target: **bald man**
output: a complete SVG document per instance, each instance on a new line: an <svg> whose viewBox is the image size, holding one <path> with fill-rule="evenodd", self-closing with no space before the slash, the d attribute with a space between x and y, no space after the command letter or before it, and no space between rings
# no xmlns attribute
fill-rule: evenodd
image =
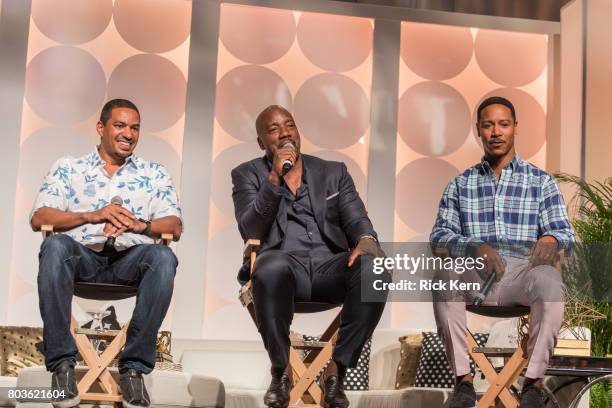
<svg viewBox="0 0 612 408"><path fill-rule="evenodd" d="M323 302L343 305L339 335L331 361L320 380L324 394L324 405L329 408L347 408L348 404L342 382L347 367L355 367L363 347L377 325L385 305L386 293L380 294L379 302L363 302L361 298L361 281L373 279L372 266L374 256L383 256L374 229L345 164L300 154L300 135L293 117L284 107L270 106L261 112L256 121L257 142L266 155L241 164L232 171L233 197L237 222L243 240L258 239L262 242L252 276L254 305L258 328L271 361L272 382L264 397L264 404L274 408L288 407L291 384L291 371L288 367L289 347L289 328L292 321L295 301ZM238 277L242 284L249 280L248 268L243 268Z"/></svg>

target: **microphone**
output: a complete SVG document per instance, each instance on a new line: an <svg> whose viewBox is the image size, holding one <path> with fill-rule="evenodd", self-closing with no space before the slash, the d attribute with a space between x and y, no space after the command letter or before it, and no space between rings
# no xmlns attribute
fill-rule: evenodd
<svg viewBox="0 0 612 408"><path fill-rule="evenodd" d="M475 295L474 294L474 299L473 304L476 306L481 306L484 301L486 297L490 291L495 280L496 276L495 272L492 272L487 279L481 291Z"/></svg>
<svg viewBox="0 0 612 408"><path fill-rule="evenodd" d="M291 169L293 167L293 163L290 160L286 159L288 160L284 160L282 166L282 176L286 175Z"/></svg>
<svg viewBox="0 0 612 408"><path fill-rule="evenodd" d="M111 200L111 204L120 205L120 207L123 203L122 197L118 196L113 196ZM113 236L109 236L105 244L105 247L114 247L116 238Z"/></svg>
<svg viewBox="0 0 612 408"><path fill-rule="evenodd" d="M291 160L287 159L283 161L282 166L282 176L284 176L290 171L294 164ZM291 142L289 142L282 146L283 150L285 148L289 148L295 150L297 150L296 149L295 145Z"/></svg>

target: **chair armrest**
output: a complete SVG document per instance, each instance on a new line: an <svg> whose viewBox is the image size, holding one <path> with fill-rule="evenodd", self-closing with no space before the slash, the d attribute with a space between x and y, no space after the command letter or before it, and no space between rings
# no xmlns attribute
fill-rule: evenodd
<svg viewBox="0 0 612 408"><path fill-rule="evenodd" d="M174 237L172 233L162 233L160 238L156 240L156 243L159 243L163 245L168 246L172 242Z"/></svg>
<svg viewBox="0 0 612 408"><path fill-rule="evenodd" d="M51 235L53 234L54 229L53 225L42 225L41 228L41 232L43 236L43 239L45 239Z"/></svg>
<svg viewBox="0 0 612 408"><path fill-rule="evenodd" d="M160 243L166 246L167 246L172 242L174 237L173 234L169 233L162 233L160 238L155 241L158 243ZM52 225L43 225L41 226L41 230L43 237L43 239L45 239L54 233L54 226Z"/></svg>
<svg viewBox="0 0 612 408"><path fill-rule="evenodd" d="M259 249L260 245L260 240L254 239L248 239L245 244L243 252L243 257L244 261L249 260L250 265L249 266L249 277L253 274L253 269L257 254L257 250Z"/></svg>
<svg viewBox="0 0 612 408"><path fill-rule="evenodd" d="M254 253L256 253L260 246L260 240L254 239L248 239L245 244L243 252L243 255L244 259L248 258Z"/></svg>

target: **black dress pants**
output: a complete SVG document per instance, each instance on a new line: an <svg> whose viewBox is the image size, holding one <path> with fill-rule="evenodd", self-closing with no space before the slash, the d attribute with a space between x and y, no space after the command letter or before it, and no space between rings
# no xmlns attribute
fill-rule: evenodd
<svg viewBox="0 0 612 408"><path fill-rule="evenodd" d="M279 250L269 250L259 255L255 263L252 278L254 305L258 328L271 361L272 368L281 369L287 366L289 358L289 334L294 312L294 303L299 301L343 304L339 334L332 358L346 367L355 367L365 342L370 338L381 316L385 306L386 294L382 296L382 302L362 302L361 295L362 280L371 287L371 281L378 279L390 280L388 273L376 276L372 273L373 256L365 255L360 256L349 269L348 264L349 252L334 254L296 253Z"/></svg>

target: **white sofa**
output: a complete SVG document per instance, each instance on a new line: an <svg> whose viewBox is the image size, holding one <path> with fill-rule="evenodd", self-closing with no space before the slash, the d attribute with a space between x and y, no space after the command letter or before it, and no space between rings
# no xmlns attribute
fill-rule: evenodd
<svg viewBox="0 0 612 408"><path fill-rule="evenodd" d="M173 339L173 355L182 365L184 371L218 378L225 384L227 408L264 408L263 396L270 381L269 366L269 359L261 341L226 341ZM393 408L416 407L443 408L448 407L452 389L418 388L414 387L395 391L396 372L400 358L400 347L399 338L410 333L403 330L377 329L373 334L369 376L369 391L347 391L351 408ZM506 342L516 333L516 320L503 320L496 323L491 329L489 347L510 347ZM576 385L570 392L563 395L557 395L562 405L568 402L580 386ZM478 394L482 394L488 386L485 380L477 376L475 383ZM588 407L588 397L581 401L580 407ZM558 378L551 377L546 380L555 382ZM565 333L561 337L569 338L569 334Z"/></svg>
<svg viewBox="0 0 612 408"><path fill-rule="evenodd" d="M150 392L153 405L157 407L193 407L264 408L263 396L270 381L269 359L261 341L191 340L173 338L172 351L175 361L182 363L183 373L167 372L157 370L147 377L147 386ZM399 337L410 334L403 330L377 329L373 336L371 353L369 391L347 391L352 408L394 408L417 407L443 408L448 406L451 389L413 388L395 390L396 373L400 357ZM0 377L0 386L42 386L50 384L50 376L42 367L23 369L18 380L10 377ZM509 339L508 332L516 326L510 321L493 326L499 340ZM0 406L12 406L15 401L5 401L0 394ZM488 385L479 381L477 389L483 390ZM21 408L34 408L33 404L19 404ZM497 342L489 342L489 346L506 346Z"/></svg>
<svg viewBox="0 0 612 408"><path fill-rule="evenodd" d="M227 408L264 408L263 396L270 382L270 363L266 352L261 341L233 341L187 340L173 339L173 355L181 362L184 371L218 378L225 384ZM351 408L362 408L447 407L450 394L450 389L422 389L414 388L395 390L396 372L400 357L400 348L399 337L408 334L404 331L385 329L377 329L373 335L370 365L370 391L347 391Z"/></svg>

